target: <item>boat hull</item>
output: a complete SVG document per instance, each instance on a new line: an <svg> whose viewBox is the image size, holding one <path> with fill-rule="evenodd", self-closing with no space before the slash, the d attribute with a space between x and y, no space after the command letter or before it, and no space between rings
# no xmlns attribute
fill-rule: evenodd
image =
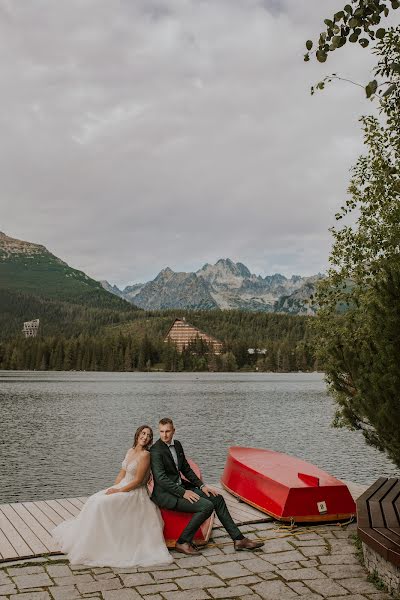
<svg viewBox="0 0 400 600"><path fill-rule="evenodd" d="M164 524L164 538L168 548L174 548L179 537L183 530L187 525L193 516L193 513L187 513L161 508L161 514ZM214 512L200 527L197 531L194 537L194 542L200 546L207 544L211 535L214 519ZM190 460L189 459L189 464L197 476L201 479L201 472L197 464ZM153 485L151 481L148 486L151 494Z"/></svg>
<svg viewBox="0 0 400 600"><path fill-rule="evenodd" d="M232 494L243 501L279 520L287 522L318 522L347 520L356 514L355 503L346 485L314 465L282 453L260 449L233 447L229 449L225 467L221 480L223 487Z"/></svg>

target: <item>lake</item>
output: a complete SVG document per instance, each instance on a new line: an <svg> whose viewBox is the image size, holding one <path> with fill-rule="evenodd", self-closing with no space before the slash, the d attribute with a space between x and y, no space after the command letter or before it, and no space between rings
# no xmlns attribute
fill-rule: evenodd
<svg viewBox="0 0 400 600"><path fill-rule="evenodd" d="M0 503L87 495L112 484L119 469L127 448L131 446L135 429L146 422L157 430L158 419L168 415L174 419L177 431L176 437L183 443L187 456L195 459L202 469L204 481L218 482L224 466L227 448L232 445L268 448L294 455L311 462L341 478L361 483L370 483L380 476L399 476L398 470L384 455L366 445L361 434L330 427L334 411L333 401L327 396L322 374L282 373L133 373L51 372L0 371Z"/></svg>

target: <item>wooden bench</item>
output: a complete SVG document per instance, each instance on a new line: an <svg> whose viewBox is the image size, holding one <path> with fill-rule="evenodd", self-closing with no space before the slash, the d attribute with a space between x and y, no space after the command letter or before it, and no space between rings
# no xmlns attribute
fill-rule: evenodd
<svg viewBox="0 0 400 600"><path fill-rule="evenodd" d="M356 500L357 514L358 536L365 544L393 565L400 568L400 479L395 478L389 479L381 477Z"/></svg>

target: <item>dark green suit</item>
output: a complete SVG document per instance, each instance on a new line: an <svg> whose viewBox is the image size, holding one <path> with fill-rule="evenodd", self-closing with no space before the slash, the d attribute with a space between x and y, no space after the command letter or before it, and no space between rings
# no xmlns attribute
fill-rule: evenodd
<svg viewBox="0 0 400 600"><path fill-rule="evenodd" d="M215 510L218 517L232 539L241 539L243 536L230 515L222 495L208 497L200 488L204 484L192 470L185 456L182 446L179 441L174 440L174 444L178 462L178 469L177 469L171 452L167 444L159 440L151 447L151 466L154 482L153 492L151 498L159 507L178 511L195 513L187 526L183 531L178 541L180 543L187 542L191 543L198 528ZM186 490L191 490L197 493L200 497L199 501L192 503L183 497ZM187 479L180 482L180 473Z"/></svg>

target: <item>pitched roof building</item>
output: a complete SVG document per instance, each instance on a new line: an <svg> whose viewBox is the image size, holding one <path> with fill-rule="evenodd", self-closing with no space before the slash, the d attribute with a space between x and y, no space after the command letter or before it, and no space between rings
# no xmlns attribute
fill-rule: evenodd
<svg viewBox="0 0 400 600"><path fill-rule="evenodd" d="M181 319L176 319L165 337L164 342L172 341L175 344L179 352L182 352L190 343L199 338L206 342L216 355L221 353L223 344L215 338L203 332L186 322L185 318Z"/></svg>

